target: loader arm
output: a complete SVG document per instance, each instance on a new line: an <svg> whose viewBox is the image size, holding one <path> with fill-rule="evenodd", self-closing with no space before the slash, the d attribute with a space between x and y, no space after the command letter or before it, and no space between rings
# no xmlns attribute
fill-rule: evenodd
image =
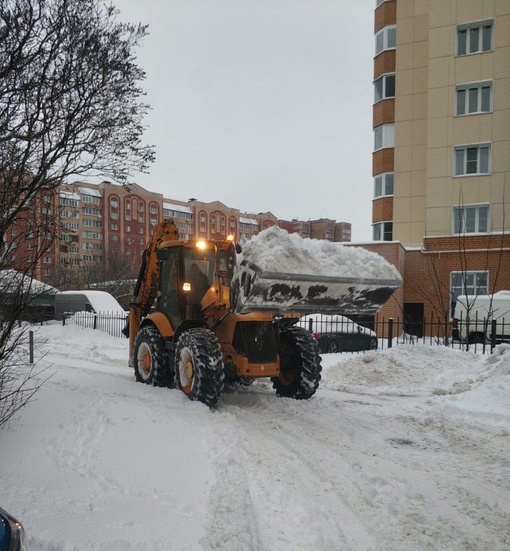
<svg viewBox="0 0 510 551"><path fill-rule="evenodd" d="M156 253L156 250L160 244L166 241L178 240L179 237L178 230L173 220L160 222L156 227L154 235L144 251L140 268L134 291L134 301L130 303L129 316L129 340L130 358L133 350L134 340L139 331L142 318L146 316L150 311L154 301L157 295L159 283L159 264Z"/></svg>

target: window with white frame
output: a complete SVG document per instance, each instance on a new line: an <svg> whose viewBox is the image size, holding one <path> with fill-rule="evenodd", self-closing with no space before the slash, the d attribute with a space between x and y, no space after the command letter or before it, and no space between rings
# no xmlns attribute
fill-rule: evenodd
<svg viewBox="0 0 510 551"><path fill-rule="evenodd" d="M384 148L390 148L394 147L394 123L384 124L379 126L374 129L374 151Z"/></svg>
<svg viewBox="0 0 510 551"><path fill-rule="evenodd" d="M379 79L374 81L374 104L381 100L395 97L395 74L382 75Z"/></svg>
<svg viewBox="0 0 510 551"><path fill-rule="evenodd" d="M460 176L474 174L490 174L491 166L491 148L490 144L482 144L478 145L468 145L455 147L454 157L455 159L454 176Z"/></svg>
<svg viewBox="0 0 510 551"><path fill-rule="evenodd" d="M393 237L393 223L388 221L384 222L380 222L373 225L373 241L392 241Z"/></svg>
<svg viewBox="0 0 510 551"><path fill-rule="evenodd" d="M374 198L378 197L383 196L393 195L394 183L394 173L392 172L377 175L374 179Z"/></svg>
<svg viewBox="0 0 510 551"><path fill-rule="evenodd" d="M459 85L456 87L455 110L455 115L462 115L491 112L492 108L492 82L484 82L480 83L475 83Z"/></svg>
<svg viewBox="0 0 510 551"><path fill-rule="evenodd" d="M486 233L489 231L490 209L490 205L486 204L482 204L478 205L473 205L453 206L453 233L456 234L481 233Z"/></svg>
<svg viewBox="0 0 510 551"><path fill-rule="evenodd" d="M452 271L450 274L450 292L452 317L454 313L458 295L468 295L475 296L488 294L488 288L489 273L486 271Z"/></svg>
<svg viewBox="0 0 510 551"><path fill-rule="evenodd" d="M494 48L494 20L486 20L457 26L457 55L462 56L482 52L489 51Z"/></svg>
<svg viewBox="0 0 510 551"><path fill-rule="evenodd" d="M392 49L396 48L396 25L391 25L385 27L378 32L375 36L376 49L375 56L385 50Z"/></svg>

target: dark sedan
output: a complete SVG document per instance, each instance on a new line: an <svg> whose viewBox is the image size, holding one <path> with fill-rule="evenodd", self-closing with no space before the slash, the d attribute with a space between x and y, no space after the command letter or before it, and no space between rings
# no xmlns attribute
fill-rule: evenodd
<svg viewBox="0 0 510 551"><path fill-rule="evenodd" d="M372 350L376 350L378 346L377 336L375 332L367 328L363 327L346 317L337 315L330 315L312 314L300 318L299 325L306 328L312 332L316 338L319 344L320 353L350 352Z"/></svg>

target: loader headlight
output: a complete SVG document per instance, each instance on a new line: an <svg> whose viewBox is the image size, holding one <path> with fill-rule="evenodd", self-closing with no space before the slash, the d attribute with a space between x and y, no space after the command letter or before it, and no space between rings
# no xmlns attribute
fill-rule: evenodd
<svg viewBox="0 0 510 551"><path fill-rule="evenodd" d="M27 547L26 546L24 530L22 525L16 519L0 508L0 551L26 551Z"/></svg>
<svg viewBox="0 0 510 551"><path fill-rule="evenodd" d="M205 241L200 240L196 242L196 247L201 250L205 250L207 247L207 245Z"/></svg>
<svg viewBox="0 0 510 551"><path fill-rule="evenodd" d="M191 283L187 282L184 282L182 288L183 292L185 292L186 293L191 291Z"/></svg>

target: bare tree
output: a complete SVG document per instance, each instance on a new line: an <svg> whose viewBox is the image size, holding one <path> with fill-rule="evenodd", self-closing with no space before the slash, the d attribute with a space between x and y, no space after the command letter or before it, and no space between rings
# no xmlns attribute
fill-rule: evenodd
<svg viewBox="0 0 510 551"><path fill-rule="evenodd" d="M99 0L1 0L0 9L0 271L11 266L18 247L33 239L36 246L23 264L21 283L12 283L9 290L17 297L15 307L5 311L0 336L0 374L4 374L18 363L14 354L13 339L23 339L19 333L14 334L15 320L29 301L31 294L24 291L23 286L34 274L38 259L52 244L56 229L55 223L43 222L44 206L39 203L46 196L51 196L67 176L96 175L124 182L136 171L146 171L154 156L153 148L142 144L143 119L149 107L142 101L144 95L140 85L145 75L135 62L135 51L140 41L146 34L146 26L120 23L116 19L118 11ZM0 399L7 414L0 418L0 427L22 406L25 400L11 401L17 383L0 375Z"/></svg>

